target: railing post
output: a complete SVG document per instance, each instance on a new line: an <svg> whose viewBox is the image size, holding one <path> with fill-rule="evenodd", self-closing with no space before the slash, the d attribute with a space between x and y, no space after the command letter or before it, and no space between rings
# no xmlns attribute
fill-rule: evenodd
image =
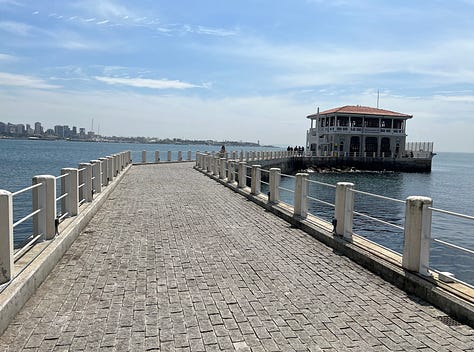
<svg viewBox="0 0 474 352"><path fill-rule="evenodd" d="M80 163L79 168L83 169L81 183L85 184L82 188L82 195L86 202L92 202L93 198L92 185L92 165L89 163Z"/></svg>
<svg viewBox="0 0 474 352"><path fill-rule="evenodd" d="M0 284L3 284L11 280L13 276L14 264L13 225L13 197L11 192L4 190L0 190Z"/></svg>
<svg viewBox="0 0 474 352"><path fill-rule="evenodd" d="M155 151L155 163L159 163L160 161L160 151Z"/></svg>
<svg viewBox="0 0 474 352"><path fill-rule="evenodd" d="M147 161L147 155L146 155L147 153L144 149L142 152L142 163L146 163Z"/></svg>
<svg viewBox="0 0 474 352"><path fill-rule="evenodd" d="M112 182L114 178L113 171L114 170L113 163L113 157L111 156L107 156L107 174L108 182Z"/></svg>
<svg viewBox="0 0 474 352"><path fill-rule="evenodd" d="M108 159L103 157L98 159L102 162L102 177L101 175L102 182L102 186L107 186L108 184Z"/></svg>
<svg viewBox="0 0 474 352"><path fill-rule="evenodd" d="M211 171L211 166L212 156L210 155L206 155L206 170L209 174Z"/></svg>
<svg viewBox="0 0 474 352"><path fill-rule="evenodd" d="M79 182L78 179L78 169L74 168L62 168L61 171L61 175L68 175L61 179L61 188L63 192L68 194L66 197L61 199L61 208L63 214L68 213L69 216L74 216L78 215L79 190L78 187Z"/></svg>
<svg viewBox="0 0 474 352"><path fill-rule="evenodd" d="M182 157L182 151L178 151L178 160L176 161L181 162L183 158Z"/></svg>
<svg viewBox="0 0 474 352"><path fill-rule="evenodd" d="M168 151L167 157L167 161L170 162L172 161L172 152L170 151Z"/></svg>
<svg viewBox="0 0 474 352"><path fill-rule="evenodd" d="M429 269L429 258L431 234L431 227L432 211L428 208L432 206L432 199L428 197L416 196L411 196L406 199L405 225L402 264L403 268L410 271L415 271L426 276L430 276Z"/></svg>
<svg viewBox="0 0 474 352"><path fill-rule="evenodd" d="M306 173L297 173L296 176L295 188L294 201L294 216L303 219L307 218L308 202L308 197L307 199L309 188L309 183L307 182L308 174Z"/></svg>
<svg viewBox="0 0 474 352"><path fill-rule="evenodd" d="M240 188L244 188L246 185L246 177L247 163L245 162L239 162L238 179L238 187Z"/></svg>
<svg viewBox="0 0 474 352"><path fill-rule="evenodd" d="M228 162L228 167L227 178L229 183L231 183L235 182L235 161L233 160Z"/></svg>
<svg viewBox="0 0 474 352"><path fill-rule="evenodd" d="M252 165L251 176L251 194L256 195L260 194L261 188L261 170L260 172L261 165Z"/></svg>
<svg viewBox="0 0 474 352"><path fill-rule="evenodd" d="M33 189L33 212L41 208L41 212L33 216L33 230L34 234L43 234L43 240L49 240L54 238L56 234L55 217L56 219L56 177L49 175L39 175L32 178L32 185L41 184L41 186Z"/></svg>
<svg viewBox="0 0 474 352"><path fill-rule="evenodd" d="M98 160L91 160L92 168L92 176L93 180L92 181L92 185L94 192L94 193L98 193L102 192L102 184L101 180L102 174L102 161ZM121 161L121 165L122 163L124 161Z"/></svg>
<svg viewBox="0 0 474 352"><path fill-rule="evenodd" d="M193 152L189 151L187 153L187 159L188 161L192 161L192 153ZM197 157L196 158L197 160Z"/></svg>
<svg viewBox="0 0 474 352"><path fill-rule="evenodd" d="M280 189L281 173L281 169L279 168L270 168L269 181L270 188L270 192L269 201L276 204L280 201Z"/></svg>
<svg viewBox="0 0 474 352"><path fill-rule="evenodd" d="M335 225L335 233L341 236L348 241L352 241L353 214L354 206L354 195L353 191L354 185L353 183L345 182L338 182L336 186L335 213L334 218L336 222Z"/></svg>
<svg viewBox="0 0 474 352"><path fill-rule="evenodd" d="M118 154L114 154L114 158L115 176L117 176L120 172L120 155Z"/></svg>
<svg viewBox="0 0 474 352"><path fill-rule="evenodd" d="M217 176L218 174L218 162L219 158L218 156L214 156L213 159L213 175Z"/></svg>
<svg viewBox="0 0 474 352"><path fill-rule="evenodd" d="M220 158L219 161L220 161L219 166L219 179L224 179L225 175L226 171L225 173L226 159L224 158Z"/></svg>

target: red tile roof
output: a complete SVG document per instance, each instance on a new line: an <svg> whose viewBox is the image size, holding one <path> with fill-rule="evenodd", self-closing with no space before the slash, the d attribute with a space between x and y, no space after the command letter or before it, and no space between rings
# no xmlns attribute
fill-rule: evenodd
<svg viewBox="0 0 474 352"><path fill-rule="evenodd" d="M352 106L346 105L348 106L344 106L320 112L319 115L329 115L338 113L347 114L373 115L382 116L387 116L405 118L412 118L412 115L409 115L387 110L377 108L362 106L356 105L358 106ZM315 113L317 114L312 114L306 117L309 118L315 117L319 114Z"/></svg>

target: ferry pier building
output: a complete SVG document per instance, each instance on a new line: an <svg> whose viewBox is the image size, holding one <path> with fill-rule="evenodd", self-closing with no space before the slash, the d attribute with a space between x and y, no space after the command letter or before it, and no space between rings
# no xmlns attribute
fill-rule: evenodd
<svg viewBox="0 0 474 352"><path fill-rule="evenodd" d="M307 132L307 150L314 156L356 157L393 158L409 157L406 151L406 121L413 116L382 109L362 106L358 106L344 106L320 112L307 116L311 121L311 127Z"/></svg>

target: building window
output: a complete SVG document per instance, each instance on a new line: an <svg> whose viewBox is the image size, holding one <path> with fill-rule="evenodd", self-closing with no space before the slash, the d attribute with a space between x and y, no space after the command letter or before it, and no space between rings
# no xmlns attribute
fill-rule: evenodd
<svg viewBox="0 0 474 352"><path fill-rule="evenodd" d="M381 152L383 155L384 156L389 156L391 155L390 142L390 138L384 137L381 140Z"/></svg>
<svg viewBox="0 0 474 352"><path fill-rule="evenodd" d="M368 153L377 153L378 151L378 142L377 137L366 137L365 142L365 151Z"/></svg>

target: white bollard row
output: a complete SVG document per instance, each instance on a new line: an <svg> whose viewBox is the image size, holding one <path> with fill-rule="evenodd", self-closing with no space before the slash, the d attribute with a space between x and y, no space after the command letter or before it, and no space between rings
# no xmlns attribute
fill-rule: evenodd
<svg viewBox="0 0 474 352"><path fill-rule="evenodd" d="M406 198L406 205L402 267L407 270L416 272L425 276L429 275L429 259L431 236L431 214L432 198L414 196ZM282 151L273 153L247 152L239 154L241 159L237 159L238 154L232 154L236 159L229 161L216 155L207 153L196 153L196 167L204 172L222 180L226 179L232 187L247 188L247 161L263 160L260 158L283 158L291 156L291 152ZM334 234L340 236L348 242L352 242L354 206L354 183L340 182L336 184L335 207L333 223L334 227ZM299 172L296 176L293 213L295 218L303 220L308 217L309 174ZM280 200L281 169L272 167L269 171L269 194L268 201L272 204L278 204ZM251 165L251 173L250 194L259 195L261 191L261 165ZM234 171L237 166L237 173Z"/></svg>
<svg viewBox="0 0 474 352"><path fill-rule="evenodd" d="M131 164L131 152L127 151L86 163L81 163L78 168L63 168L59 177L48 175L40 175L32 177L32 186L15 193L0 189L0 285L9 281L14 277L13 271L15 258L13 246L14 241L13 204L14 196L32 189L32 213L23 219L32 218L33 237L37 236L41 240L53 240L58 233L58 226L61 219L78 215L81 202L92 202L94 195L101 192L103 188L128 165ZM56 197L56 187L57 179L61 179L61 197ZM62 214L58 215L57 206L57 201L60 201Z"/></svg>

